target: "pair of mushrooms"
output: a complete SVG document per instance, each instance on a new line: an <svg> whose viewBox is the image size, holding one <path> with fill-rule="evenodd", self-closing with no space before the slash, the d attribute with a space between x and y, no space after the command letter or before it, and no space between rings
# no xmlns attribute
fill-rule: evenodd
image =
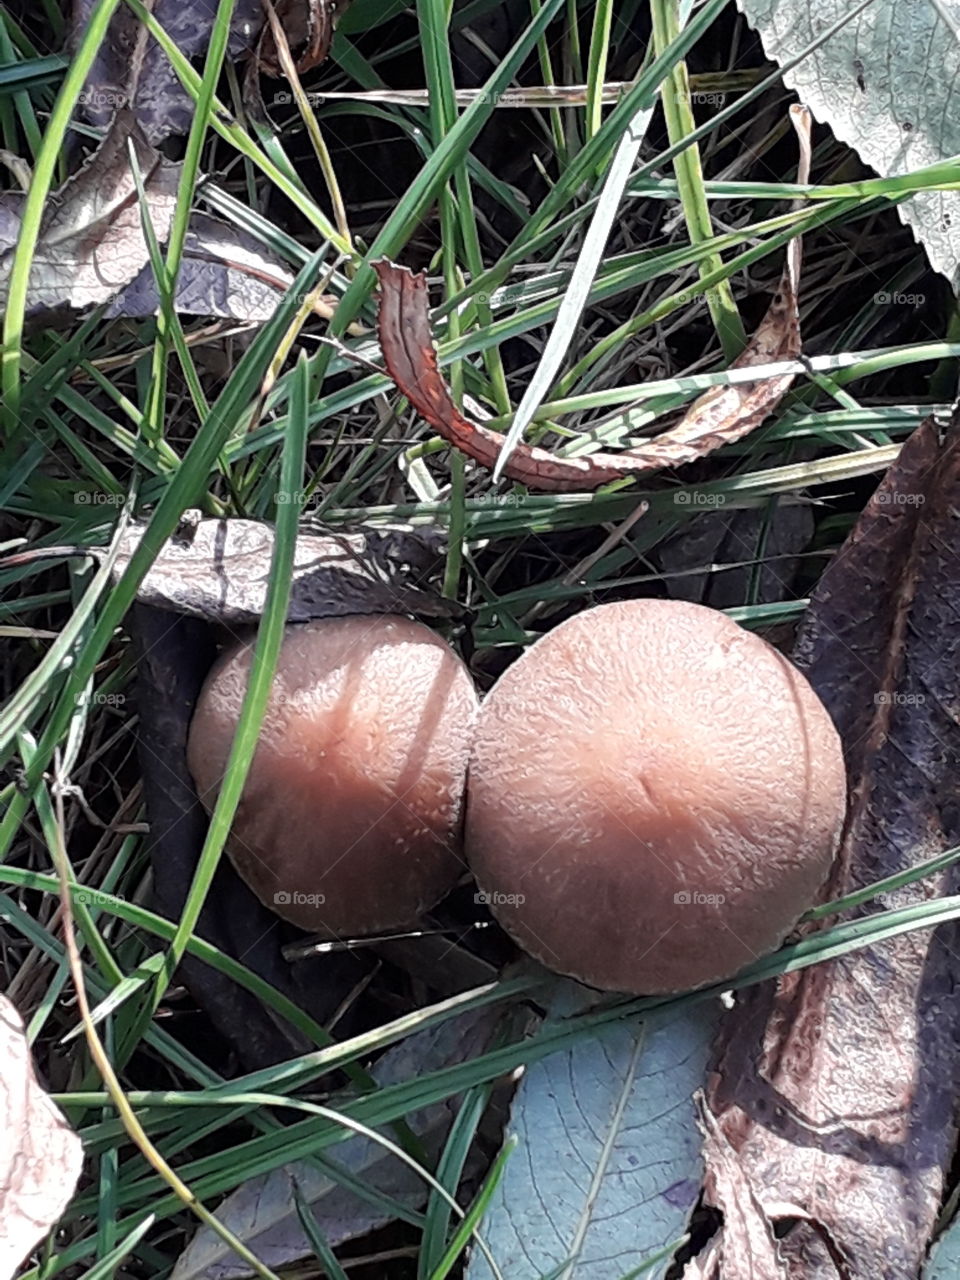
<svg viewBox="0 0 960 1280"><path fill-rule="evenodd" d="M235 867L261 900L302 928L341 937L410 925L454 886L468 864L498 921L521 947L551 969L606 991L667 994L725 979L779 944L814 899L830 868L846 807L845 773L838 734L809 683L778 651L722 614L694 604L637 599L592 608L561 624L535 644L503 674L481 706L466 666L440 638L421 624L394 615L333 618L287 627L261 737L227 847ZM206 681L191 728L187 757L203 803L212 806L222 777L248 678L252 647L244 644L222 655Z"/></svg>

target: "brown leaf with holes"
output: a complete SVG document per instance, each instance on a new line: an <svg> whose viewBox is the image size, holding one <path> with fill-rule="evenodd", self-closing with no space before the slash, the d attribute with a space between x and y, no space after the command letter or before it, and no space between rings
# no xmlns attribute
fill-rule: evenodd
<svg viewBox="0 0 960 1280"><path fill-rule="evenodd" d="M644 445L617 455L602 452L580 457L563 457L519 441L504 467L504 475L531 488L554 491L590 490L612 481L689 463L750 433L772 413L794 380L795 372L757 380L743 380L709 390L698 398L675 427ZM485 468L493 469L503 447L504 435L466 418L456 405L439 369L430 323L426 277L384 259L373 264L380 283L379 337L387 372L415 410L448 442ZM797 359L801 350L797 292L801 261L801 241L799 236L788 247L787 260L778 290L753 338L732 367L740 369ZM810 116L804 109L793 107L790 112L800 140L799 183L808 181L810 156Z"/></svg>
<svg viewBox="0 0 960 1280"><path fill-rule="evenodd" d="M709 1108L754 1197L737 1214L753 1214L752 1232L765 1223L790 1226L779 1245L789 1280L905 1280L918 1275L939 1210L957 1139L956 1102L960 1079L960 928L953 922L937 929L913 931L751 989L722 1027L708 1093ZM798 640L796 658L830 711L844 743L852 796L845 831L824 902L865 887L960 845L960 414L944 437L931 419L912 435L817 587ZM960 877L955 865L850 912L853 919L956 892ZM708 1274L712 1280L746 1280L754 1274L741 1229L724 1228L713 1250L723 1261ZM708 1186L718 1162L707 1149Z"/></svg>
<svg viewBox="0 0 960 1280"><path fill-rule="evenodd" d="M0 1277L10 1277L63 1214L75 1191L83 1159L81 1142L36 1079L35 1073L21 1018L11 1002L0 995L0 1096L0 1127Z"/></svg>

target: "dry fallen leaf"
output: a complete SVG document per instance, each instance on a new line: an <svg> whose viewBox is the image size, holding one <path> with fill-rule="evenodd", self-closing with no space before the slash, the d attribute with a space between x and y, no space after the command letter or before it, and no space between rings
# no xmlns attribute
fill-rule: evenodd
<svg viewBox="0 0 960 1280"><path fill-rule="evenodd" d="M903 1280L917 1276L936 1220L957 1139L955 1101L960 1083L960 950L956 923L908 933L748 991L722 1030L707 1099L718 1129L736 1157L744 1188L733 1230L728 1220L714 1246L720 1265L690 1274L744 1280L755 1275L749 1244L764 1223L793 1224L779 1243L788 1280ZM866 887L960 843L960 414L944 438L931 419L914 433L818 585L798 641L797 658L832 714L844 742L852 793L846 831L823 901ZM853 918L958 891L955 866L852 911Z"/></svg>
<svg viewBox="0 0 960 1280"><path fill-rule="evenodd" d="M190 219L178 276L174 305L179 314L224 318L247 322L264 322L271 317L294 277L285 264L276 259L251 235L204 214L194 213ZM148 261L136 278L115 297L105 311L106 318L150 316L159 310L159 298L152 266ZM327 299L326 317L333 314L333 299Z"/></svg>
<svg viewBox="0 0 960 1280"><path fill-rule="evenodd" d="M749 1280L785 1280L786 1274L770 1221L761 1211L761 1207L736 1155L710 1112L698 1098L701 1128L704 1136L703 1157L706 1167L706 1191L709 1202L721 1210L724 1216L724 1238L710 1249L708 1266L714 1267L723 1260L723 1245L733 1239L741 1256L749 1262ZM711 1274L691 1269L685 1280L693 1280L693 1276Z"/></svg>
<svg viewBox="0 0 960 1280"><path fill-rule="evenodd" d="M297 540L287 621L294 622L350 614L406 613L421 617L456 618L465 612L457 602L441 597L436 588L446 546L443 530L356 526L337 528L304 522ZM166 543L138 587L137 601L148 606L200 618L218 625L237 626L257 623L265 607L275 536L272 524L243 518L205 519L197 509L184 512L179 529ZM60 547L18 552L2 561L8 567L66 555L103 556L103 547ZM145 522L132 522L122 535L112 571L115 577L125 570L145 531Z"/></svg>
<svg viewBox="0 0 960 1280"><path fill-rule="evenodd" d="M562 457L519 441L504 466L505 476L533 488L554 491L588 490L616 480L689 463L755 430L773 411L794 380L793 372L753 381L712 388L697 399L677 425L648 443L618 455L600 453L579 457ZM373 264L380 281L379 337L387 372L414 409L447 441L487 469L494 468L505 440L501 434L466 418L459 410L440 372L430 326L426 277L384 259ZM776 294L751 342L732 366L737 369L797 359L801 349L797 297L802 242L798 236L788 247L787 262ZM793 107L790 114L800 139L799 183L808 181L810 158L810 116L803 108Z"/></svg>
<svg viewBox="0 0 960 1280"><path fill-rule="evenodd" d="M51 197L45 211L29 279L28 310L32 312L66 305L79 311L112 299L135 278L150 257L141 224L141 209L129 157L129 146L133 149L143 180L151 220L159 242L166 242L172 220L181 167L166 160L151 146L129 113L121 110L107 135L85 164ZM14 249L8 246L0 255L0 307L5 301ZM3 228L16 216L15 207L7 204Z"/></svg>
<svg viewBox="0 0 960 1280"><path fill-rule="evenodd" d="M410 613L426 617L448 617L459 613L459 606L436 593L432 576L441 563L442 534L402 529L355 528L302 533L298 536L287 620L292 622L357 613ZM142 603L203 618L214 623L240 625L258 622L265 606L274 542L273 526L248 519L195 519L200 513L186 513L182 528L165 546L141 583L137 597ZM135 524L126 532L114 570L122 573L142 535L143 526Z"/></svg>
<svg viewBox="0 0 960 1280"><path fill-rule="evenodd" d="M0 1280L13 1276L19 1266L63 1214L76 1188L83 1159L81 1142L37 1081L21 1018L11 1002L0 995L0 1081L2 1128L0 1139Z"/></svg>
<svg viewBox="0 0 960 1280"><path fill-rule="evenodd" d="M247 323L261 323L270 319L295 277L286 264L273 256L252 234L196 211L190 217L174 295L174 308L179 314L230 319ZM31 292L27 305L31 311L65 305L83 309L101 300L99 293L77 285L77 261L69 255L47 265L42 272L42 293ZM137 246L137 255L144 260L134 277L111 295L103 311L106 319L141 318L158 313L160 301L152 265L146 258L146 246ZM19 193L0 193L0 272L5 252L13 247L18 236L24 197ZM313 313L327 319L333 315L338 299L326 293L314 301ZM106 226L101 253L109 255L120 227ZM354 337L367 331L356 322L347 329ZM161 228L169 225L169 218L163 217Z"/></svg>

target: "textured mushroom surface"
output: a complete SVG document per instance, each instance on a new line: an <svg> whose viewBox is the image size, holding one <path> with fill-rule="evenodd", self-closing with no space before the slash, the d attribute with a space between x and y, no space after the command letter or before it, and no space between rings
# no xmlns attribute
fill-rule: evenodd
<svg viewBox="0 0 960 1280"><path fill-rule="evenodd" d="M846 781L839 736L811 686L782 654L720 613L681 601L639 600L599 606L570 619L542 638L502 675L483 705L474 737L468 784L466 852L478 882L499 921L523 948L550 968L604 990L651 994L680 991L726 978L777 946L814 899L830 868L845 811Z"/></svg>
<svg viewBox="0 0 960 1280"><path fill-rule="evenodd" d="M466 765L478 703L472 679L459 657L427 627L402 617L358 615L287 626L258 745L226 848L237 870L262 901L302 928L335 936L356 935L408 925L452 888L465 866L462 855L462 812ZM218 793L247 684L253 645L247 642L223 654L214 665L202 691L190 730L187 758L202 802L211 809Z"/></svg>

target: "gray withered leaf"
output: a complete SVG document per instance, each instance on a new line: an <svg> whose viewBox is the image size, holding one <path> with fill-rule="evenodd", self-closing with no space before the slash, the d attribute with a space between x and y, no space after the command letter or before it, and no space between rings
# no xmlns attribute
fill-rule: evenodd
<svg viewBox="0 0 960 1280"><path fill-rule="evenodd" d="M670 1245L683 1236L698 1198L703 1168L693 1095L701 1086L720 1007L715 1004L624 1018L527 1067L514 1095L507 1131L519 1140L481 1220L480 1231L506 1280L607 1280L628 1275L660 1280L670 1270ZM555 979L539 993L552 1024L594 1004L597 994L570 980ZM467 1280L493 1280L493 1272L482 1252L474 1250L467 1269Z"/></svg>
<svg viewBox="0 0 960 1280"><path fill-rule="evenodd" d="M884 178L915 173L929 165L950 161L960 150L960 115L957 98L960 49L957 33L960 16L959 0L936 0L930 4L912 0L824 0L737 0L737 5L761 39L766 56L782 65L784 82L838 138L856 150L862 160ZM917 190L895 208L923 246L933 267L960 289L960 192L939 182Z"/></svg>
<svg viewBox="0 0 960 1280"><path fill-rule="evenodd" d="M430 1190L424 1178L373 1139L359 1134L344 1134L346 1140L301 1160L272 1169L240 1183L218 1206L218 1217L268 1266L277 1271L311 1255L311 1248L299 1219L294 1189L296 1185L332 1249L369 1233L397 1217L389 1205L413 1214L425 1204ZM388 1049L370 1071L381 1089L460 1063L485 1052L505 1018L523 1021L523 1011L505 1015L501 1009L480 1009L421 1030ZM249 1267L206 1225L201 1226L174 1266L173 1280L237 1280L250 1274ZM434 1164L439 1158L460 1102L455 1096L413 1111L404 1118ZM483 1156L477 1150L467 1163L468 1177L476 1173ZM347 1095L340 1095L331 1105L343 1104Z"/></svg>
<svg viewBox="0 0 960 1280"><path fill-rule="evenodd" d="M25 193L17 191L0 192L0 257L14 248L20 231L21 222L22 206L25 199Z"/></svg>
<svg viewBox="0 0 960 1280"><path fill-rule="evenodd" d="M297 541L287 620L293 622L358 613L402 613L434 618L455 617L463 612L457 604L441 597L437 585L446 539L442 530L359 526L335 528L306 524ZM256 624L265 607L275 536L273 525L253 519L203 519L198 511L188 511L175 535L169 539L140 584L138 599L145 604L198 617L222 625ZM146 525L135 521L121 537L114 573L121 574L138 546Z"/></svg>
<svg viewBox="0 0 960 1280"><path fill-rule="evenodd" d="M128 135L117 132L109 145L105 142L82 171L53 196L34 263L27 310L48 314L60 306L80 310L105 302L104 318L140 318L155 315L161 306L156 279L140 229L140 212L136 199L129 201L133 180L116 145ZM190 217L173 299L177 313L258 323L270 318L294 278L288 267L246 231L196 211ZM162 244L166 242L180 171L179 166L164 161L150 172L145 184L151 220ZM0 299L20 229L25 197L21 192L0 193ZM152 154L132 134L139 163L153 165ZM315 305L316 313L329 316L332 312L329 299L319 299Z"/></svg>

